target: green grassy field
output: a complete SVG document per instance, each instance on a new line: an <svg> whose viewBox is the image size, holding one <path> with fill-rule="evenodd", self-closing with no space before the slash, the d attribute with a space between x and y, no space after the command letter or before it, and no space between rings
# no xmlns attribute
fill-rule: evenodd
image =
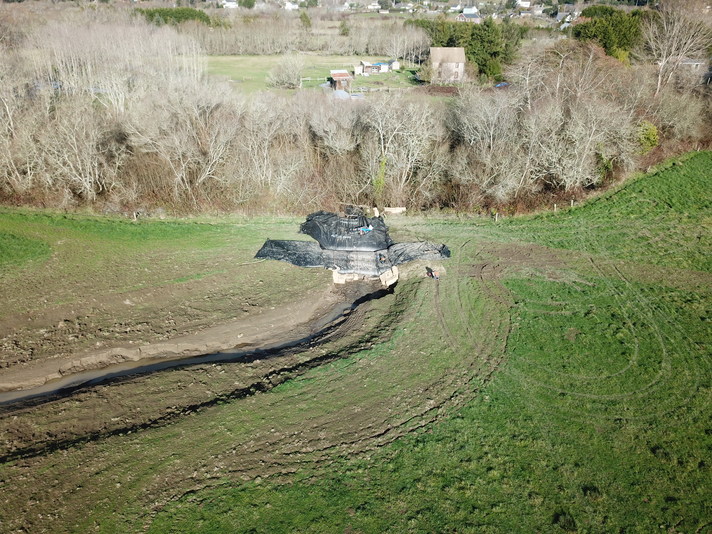
<svg viewBox="0 0 712 534"><path fill-rule="evenodd" d="M581 250L623 260L661 265L675 268L712 271L712 258L709 253L712 248L712 168L707 153L669 162L650 175L641 176L625 186L624 190L609 193L581 207L521 220L511 219L503 226L503 232L553 247Z"/></svg>
<svg viewBox="0 0 712 534"><path fill-rule="evenodd" d="M113 435L0 467L4 499L0 520L14 528L56 531L176 532L705 532L711 528L710 452L712 448L710 362L712 291L710 228L712 153L698 153L663 167L581 207L543 215L495 221L433 217L394 218L388 221L396 240L422 238L447 243L453 252L438 283L420 276L401 280L394 295L373 302L359 321L364 339L329 343L317 350L334 351L340 358L287 381L265 393L221 402L166 424L123 435ZM190 251L193 232L216 258L232 240L244 239L246 251L265 237L287 236L294 221L264 221L235 226L218 222L205 228L169 223L164 233ZM80 218L68 224L73 232L102 235L103 223L111 227L109 243L133 242L118 223ZM21 213L2 212L0 230L26 239L41 239ZM270 262L255 266L250 276L261 277ZM46 253L33 253L32 268ZM226 365L216 373L236 372ZM155 223L159 236L165 223Z"/></svg>
<svg viewBox="0 0 712 534"><path fill-rule="evenodd" d="M0 236L0 269L6 266L18 266L34 259L40 260L46 257L49 252L49 246L42 241L34 240L8 233L2 233Z"/></svg>
<svg viewBox="0 0 712 534"><path fill-rule="evenodd" d="M267 77L270 71L276 67L284 56L279 54L274 56L212 56L208 58L208 72L213 75L226 77L234 82L236 88L246 93L252 93L263 90L271 89L267 84ZM374 62L387 60L387 58L362 56L338 56L298 54L304 65L302 73L302 78L318 78L314 80L308 80L304 82L304 88L317 88L329 75L330 70L343 69L353 71L354 66L362 60ZM400 72L368 77L358 77L355 85L362 87L392 87L401 88L413 86L412 71L404 69Z"/></svg>
<svg viewBox="0 0 712 534"><path fill-rule="evenodd" d="M195 525L194 532L655 532L702 532L710 527L709 457L712 440L710 425L710 284L698 292L682 289L675 279L648 285L596 261L617 257L635 263L643 279L649 263L673 267L679 280L689 268L710 272L709 214L711 154L702 154L633 182L622 190L567 213L515 220L499 228L478 229L473 239L531 240L594 254L588 265L549 265L557 274L525 269L505 277L504 284L512 295L512 331L507 344L505 361L494 379L459 411L420 434L410 435L364 459L341 459L326 472L310 476L307 471L291 483L230 485L185 497L162 512L152 525L151 532L178 532L181 525ZM456 243L466 231L467 224L442 225L435 234ZM324 379L324 370L299 380L308 387Z"/></svg>

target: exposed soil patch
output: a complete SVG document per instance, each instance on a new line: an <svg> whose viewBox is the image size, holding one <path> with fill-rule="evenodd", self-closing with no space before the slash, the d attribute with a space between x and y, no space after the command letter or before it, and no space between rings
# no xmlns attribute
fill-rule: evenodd
<svg viewBox="0 0 712 534"><path fill-rule="evenodd" d="M342 291L325 288L311 299L302 299L266 310L256 309L251 314L248 308L242 310L245 317L228 321L223 324L168 338L167 332L156 325L159 321L174 327L168 331L174 333L177 321L173 318L174 314L167 312L168 317L152 321L118 324L109 328L109 332L124 334L136 333L144 339L156 339L151 343L143 343L130 339L109 349L86 349L77 354L66 353L66 348L71 340L79 338L94 338L106 334L107 330L95 315L69 320L61 320L56 327L41 329L43 335L41 343L45 351L53 347L61 355L47 359L38 359L23 365L7 366L0 376L0 391L6 391L31 388L86 370L103 368L120 362L131 361L184 358L237 348L263 349L266 345L286 342L291 337L304 337L316 328L315 324L339 302L354 296ZM17 334L15 338L23 338L28 334L26 330L23 335ZM16 339L11 344L20 345Z"/></svg>
<svg viewBox="0 0 712 534"><path fill-rule="evenodd" d="M413 278L398 285L396 293L348 314L316 344L303 345L274 358L255 356L242 363L199 366L110 383L37 405L15 406L0 416L2 455L16 461L4 470L6 480L23 480L9 491L5 506L14 513L10 529L23 525L39 530L82 530L91 514L112 513L115 499L138 499L145 508L155 510L187 493L228 481L288 477L307 465L327 465L337 457L363 455L446 416L477 394L502 364L511 325L512 297L500 281L510 274L538 276L574 286L591 283L576 274L578 267L592 269L588 255L531 245L464 242L450 263L433 267L443 274L438 282L425 277L425 265L411 263L402 273ZM596 263L597 269L621 276L634 268L622 262ZM328 378L312 382L302 374L317 366ZM89 502L96 506L84 517L75 513ZM44 487L39 507L32 487ZM324 363L345 361L346 372ZM664 269L647 275L665 279ZM285 388L268 395L261 394L283 384Z"/></svg>
<svg viewBox="0 0 712 534"><path fill-rule="evenodd" d="M338 318L330 315L338 301L337 311L342 309L341 303L358 305L360 301L386 294L379 284L363 282L329 290L323 300L301 305L300 310L316 307L317 312L305 321L299 315L284 322L280 330L274 331L273 313L243 322L215 327L193 337L194 340L217 332L218 339L227 340L234 335L246 340L238 348L243 349L249 346L251 350L237 352L237 358L225 353L232 360L215 363L201 363L151 375L130 375L76 391L35 398L0 406L0 435L4 438L0 453L3 460L37 454L90 439L163 425L175 418L230 399L241 398L265 391L313 367L340 357L342 351L353 350L369 340L372 335L383 337L384 333L368 333L359 324L365 311L358 306L354 311L347 309ZM281 344L302 338L306 340L282 349ZM285 306L279 313L294 312L293 306ZM163 345L153 345L156 350Z"/></svg>

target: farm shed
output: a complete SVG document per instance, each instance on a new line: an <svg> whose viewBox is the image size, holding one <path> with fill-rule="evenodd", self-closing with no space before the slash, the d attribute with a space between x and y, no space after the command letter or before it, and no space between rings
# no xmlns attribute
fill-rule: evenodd
<svg viewBox="0 0 712 534"><path fill-rule="evenodd" d="M347 91L350 89L353 78L349 72L345 70L330 70L330 82L332 89L337 90L342 90Z"/></svg>

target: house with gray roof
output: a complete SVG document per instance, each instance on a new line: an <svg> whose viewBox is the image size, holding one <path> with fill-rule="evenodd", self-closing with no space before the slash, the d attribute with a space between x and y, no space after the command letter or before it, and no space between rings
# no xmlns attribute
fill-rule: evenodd
<svg viewBox="0 0 712 534"><path fill-rule="evenodd" d="M432 71L432 83L459 83L463 81L465 76L465 63L466 61L464 48L460 47L430 47L430 63Z"/></svg>

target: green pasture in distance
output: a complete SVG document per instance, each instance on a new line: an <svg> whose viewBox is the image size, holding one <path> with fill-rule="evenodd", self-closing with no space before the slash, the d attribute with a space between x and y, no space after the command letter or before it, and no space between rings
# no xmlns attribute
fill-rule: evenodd
<svg viewBox="0 0 712 534"><path fill-rule="evenodd" d="M223 76L233 81L236 88L246 93L250 93L271 89L267 84L267 77L270 71L275 68L285 55L262 56L242 55L240 56L209 56L208 61L208 73L212 75ZM302 78L318 78L322 80L308 80L304 82L304 88L317 87L329 76L329 71L341 69L353 71L355 65L362 60L373 62L388 61L387 57L369 56L349 56L298 54L304 65L302 72ZM380 81L388 87L407 87L412 85L411 79L412 74L407 68L398 73L357 78L357 86L367 86L372 83L376 84Z"/></svg>
<svg viewBox="0 0 712 534"><path fill-rule="evenodd" d="M693 292L635 279L635 270L625 276L591 267L559 265L556 279L524 271L507 273L502 282L512 298L505 360L489 383L461 409L429 427L370 453L368 458L338 458L325 469L305 464L289 483L230 483L189 495L168 506L154 518L149 532L179 532L187 526L195 533L244 532L651 532L656 531L700 532L709 527L711 420L710 310L712 306L710 288ZM709 224L711 153L699 153L679 164L663 168L579 208L544 216L513 219L503 224L432 220L418 228L454 244L470 236L521 245L531 242L640 263L641 274L648 263L677 267L682 280L686 269L709 270L709 238L699 235ZM268 395L298 394L301 387L315 395L348 372L353 356L330 367L316 369L273 391ZM407 336L395 337L388 348L389 357L431 343L428 328L411 328ZM472 265L482 261L473 248L453 248L461 264ZM441 294L448 286L447 274L440 284Z"/></svg>

